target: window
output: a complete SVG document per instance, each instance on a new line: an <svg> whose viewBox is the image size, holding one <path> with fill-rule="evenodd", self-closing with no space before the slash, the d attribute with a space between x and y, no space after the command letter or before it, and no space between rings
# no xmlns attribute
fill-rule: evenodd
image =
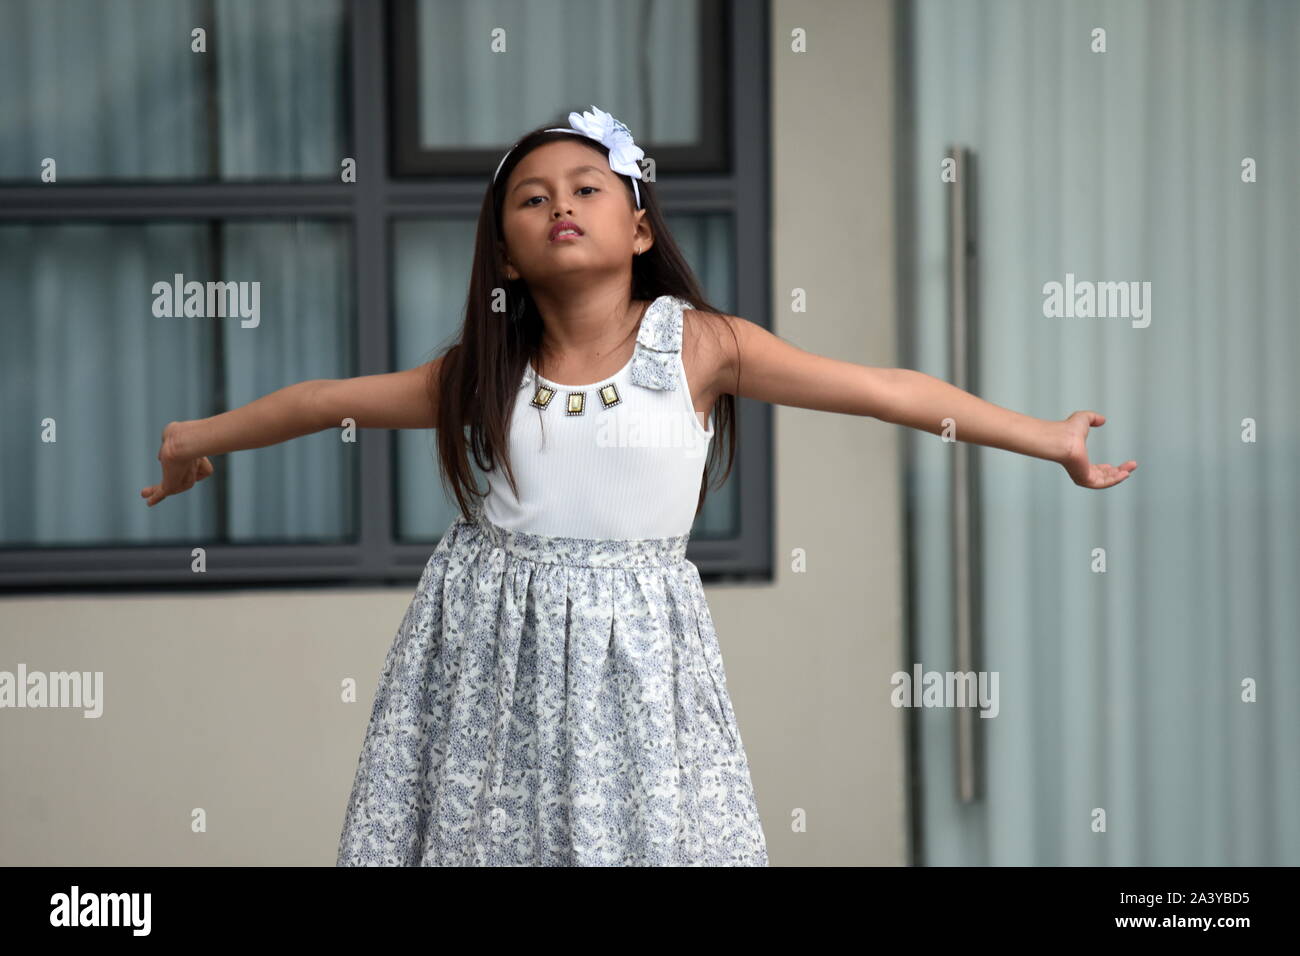
<svg viewBox="0 0 1300 956"><path fill-rule="evenodd" d="M549 114L562 126L569 109L587 110L592 90L603 90L601 108L618 116L659 164L675 173L730 173L732 134L728 113L726 11L721 0L675 0L610 4L601 0L531 0L526 4L501 0L419 0L395 5L394 168L399 174L468 174L480 180L484 171L493 169L510 143Z"/></svg>
<svg viewBox="0 0 1300 956"><path fill-rule="evenodd" d="M131 21L110 7L59 0L20 0L0 40L0 291L5 349L0 352L0 442L0 585L9 588L192 585L195 547L205 549L205 584L411 581L455 512L439 484L432 432L359 430L351 444L335 428L267 448L221 456L201 489L146 508L138 489L158 481L157 447L167 421L211 416L301 380L370 374L418 365L450 343L461 321L474 220L487 175L523 128L596 102L627 121L657 164L657 186L674 233L714 302L759 322L767 315L766 7L713 0L637 3L302 0L136 0ZM741 400L741 458L724 488L710 491L688 551L706 579L770 573L769 409ZM540 68L560 47L589 49L603 36L620 56L575 58L552 74ZM229 292L229 310L184 315L189 282L198 282L209 306ZM516 55L493 61L467 51L488 47L497 26ZM353 161L357 181L344 182L339 172Z"/></svg>

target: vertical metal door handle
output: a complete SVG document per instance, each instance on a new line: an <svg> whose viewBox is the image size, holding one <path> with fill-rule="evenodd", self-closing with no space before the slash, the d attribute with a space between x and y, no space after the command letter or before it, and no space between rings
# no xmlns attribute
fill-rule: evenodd
<svg viewBox="0 0 1300 956"><path fill-rule="evenodd" d="M948 193L949 322L952 384L964 390L972 392L975 364L974 348L975 262L975 167L973 153L965 147L951 146L946 155L955 162L956 182L945 183ZM979 553L977 487L972 446L960 440L964 423L957 421L952 473L953 649L954 667L959 682L962 674L975 674L978 607L977 557ZM971 803L980 793L976 701L954 708L956 724L956 794L961 803Z"/></svg>

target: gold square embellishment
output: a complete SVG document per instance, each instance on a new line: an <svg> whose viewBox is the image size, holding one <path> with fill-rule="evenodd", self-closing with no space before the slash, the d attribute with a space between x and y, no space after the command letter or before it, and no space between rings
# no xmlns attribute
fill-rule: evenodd
<svg viewBox="0 0 1300 956"><path fill-rule="evenodd" d="M610 408L620 403L621 399L614 383L609 383L598 391L604 408Z"/></svg>
<svg viewBox="0 0 1300 956"><path fill-rule="evenodd" d="M585 409L585 392L573 392L568 394L567 411L567 415L582 415Z"/></svg>
<svg viewBox="0 0 1300 956"><path fill-rule="evenodd" d="M539 385L530 404L541 409L545 409L555 394L554 390L543 386Z"/></svg>

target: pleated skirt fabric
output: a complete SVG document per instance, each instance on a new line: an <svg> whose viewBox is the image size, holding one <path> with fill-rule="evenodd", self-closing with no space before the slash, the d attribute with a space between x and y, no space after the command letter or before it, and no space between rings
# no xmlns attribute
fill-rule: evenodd
<svg viewBox="0 0 1300 956"><path fill-rule="evenodd" d="M769 861L746 756L727 688L723 662L698 571L684 556L688 537L606 540L535 535L501 529L479 511L469 520L457 515L430 558L383 666L348 802L337 857L338 866L767 866Z"/></svg>

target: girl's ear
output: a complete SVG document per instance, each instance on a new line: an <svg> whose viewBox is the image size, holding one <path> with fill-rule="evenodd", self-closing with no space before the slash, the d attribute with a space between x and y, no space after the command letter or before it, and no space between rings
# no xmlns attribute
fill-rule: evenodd
<svg viewBox="0 0 1300 956"><path fill-rule="evenodd" d="M634 247L638 247L642 254L653 246L655 237L652 230L646 221L647 210L637 210L637 221L634 233Z"/></svg>
<svg viewBox="0 0 1300 956"><path fill-rule="evenodd" d="M514 280L519 279L520 275L510 262L505 250L504 244L498 242L498 264L500 269L506 274L507 278Z"/></svg>

